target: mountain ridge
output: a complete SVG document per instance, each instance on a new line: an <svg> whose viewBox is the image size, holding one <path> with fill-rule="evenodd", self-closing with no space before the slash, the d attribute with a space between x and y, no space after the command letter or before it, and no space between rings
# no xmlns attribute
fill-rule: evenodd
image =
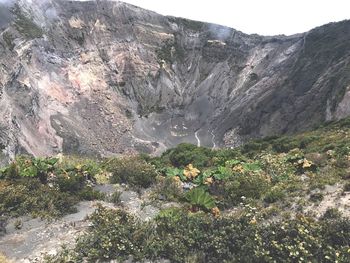
<svg viewBox="0 0 350 263"><path fill-rule="evenodd" d="M72 154L103 155L122 154L136 151L156 153L182 142L189 142L211 147L233 147L252 138L289 133L309 129L327 120L343 118L350 114L348 89L350 81L347 75L349 67L349 39L350 21L345 21L324 25L305 33L289 36L270 36L249 35L227 27L163 15L120 2L33 1L31 6L25 1L18 1L13 20L8 27L1 32L0 43L0 59L2 76L0 77L1 95L0 143L6 156L13 156L19 153L28 153L36 156L51 155L61 152Z"/></svg>

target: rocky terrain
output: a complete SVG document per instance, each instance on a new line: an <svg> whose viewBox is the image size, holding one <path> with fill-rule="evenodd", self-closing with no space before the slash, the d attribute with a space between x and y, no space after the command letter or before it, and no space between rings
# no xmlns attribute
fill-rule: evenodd
<svg viewBox="0 0 350 263"><path fill-rule="evenodd" d="M0 240L0 251L6 254L9 258L15 262L41 262L45 254L55 254L60 250L62 245L72 247L77 237L88 230L90 223L87 217L91 215L96 209L100 205L107 208L113 209L122 208L134 215L139 217L143 221L149 220L158 214L160 208L150 205L141 205L150 201L146 191L141 195L131 190L127 190L120 186L104 185L95 187L105 194L110 195L117 190L121 192L120 200L119 206L112 202L98 201L82 201L77 206L77 212L72 214L67 215L57 220L46 221L28 216L23 216L18 218L14 218L8 221L5 229L6 233ZM164 207L171 207L172 203L167 203ZM16 227L16 222L20 222L20 228Z"/></svg>
<svg viewBox="0 0 350 263"><path fill-rule="evenodd" d="M270 36L248 35L231 28L180 18L164 16L118 1L10 0L0 3L0 262L216 262L220 261L255 262L296 261L349 262L350 256L350 181L350 118L344 118L350 115L350 21L334 22L294 36ZM150 154L134 156L138 152Z"/></svg>
<svg viewBox="0 0 350 263"><path fill-rule="evenodd" d="M0 262L47 263L78 262L234 262L350 262L350 118L330 122L316 129L289 136L276 136L251 141L233 149L212 149L191 144L181 144L164 152L160 157L145 154L97 159L60 155L56 157L40 158L29 156L17 156L15 160L0 170Z"/></svg>
<svg viewBox="0 0 350 263"><path fill-rule="evenodd" d="M31 1L19 0L10 7L1 7L0 36L0 143L4 157L12 157L16 154L27 153L37 156L53 155L60 152L95 156L134 152L158 153L181 142L191 142L204 147L237 146L250 138L290 133L311 128L327 120L337 119L349 115L350 51L350 21L329 24L299 35L266 37L257 35L248 35L231 28L173 17L166 17L119 1Z"/></svg>

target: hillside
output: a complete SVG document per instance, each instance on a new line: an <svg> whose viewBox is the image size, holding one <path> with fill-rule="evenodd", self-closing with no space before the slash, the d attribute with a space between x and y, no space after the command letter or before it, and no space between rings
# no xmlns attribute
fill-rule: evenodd
<svg viewBox="0 0 350 263"><path fill-rule="evenodd" d="M133 259L139 262L146 259L157 262L228 262L349 262L350 256L350 212L349 208L350 190L350 118L336 122L332 122L313 130L292 136L272 137L252 141L239 148L217 150L186 144L168 150L159 157L142 155L96 160L70 156L41 159L21 156L0 172L0 213L2 217L0 233L0 250L15 262L38 262L91 262ZM57 219L46 223L37 218ZM44 261L42 253L51 253Z"/></svg>
<svg viewBox="0 0 350 263"><path fill-rule="evenodd" d="M1 11L0 31L0 147L3 151L3 158L13 157L17 154L27 153L36 156L49 156L62 152L66 154L80 154L86 156L107 156L132 152L159 153L180 143L187 142L209 147L234 147L252 138L283 134L289 134L310 129L328 120L336 120L349 115L349 62L350 22L346 21L325 25L300 35L267 37L256 35L248 35L231 28L179 18L163 16L125 3L112 1L32 1L18 0L10 15L7 7Z"/></svg>

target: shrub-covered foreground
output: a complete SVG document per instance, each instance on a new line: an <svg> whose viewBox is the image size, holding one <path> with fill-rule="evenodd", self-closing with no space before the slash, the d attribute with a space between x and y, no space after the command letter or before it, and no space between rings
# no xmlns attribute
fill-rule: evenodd
<svg viewBox="0 0 350 263"><path fill-rule="evenodd" d="M111 172L113 181L128 183L137 188L152 185L155 201L162 200L175 201L182 204L182 209L163 210L154 220L143 222L121 210L108 210L101 207L91 217L92 225L88 233L78 238L76 248L69 250L63 250L62 254L47 259L47 262L93 262L127 258L131 255L135 260L169 259L173 262L350 262L350 220L344 216L335 208L330 209L320 218L304 212L305 207L323 201L322 191L326 185L338 184L343 186L344 192L348 191L350 160L350 120L344 120L297 136L269 138L250 142L241 148L214 150L187 144L180 144L177 148L168 150L160 157L141 156L136 159L128 159L108 161L103 165Z"/></svg>
<svg viewBox="0 0 350 263"><path fill-rule="evenodd" d="M178 210L166 210L150 222L142 223L122 210L108 210L104 208L100 208L91 216L92 226L89 233L79 237L75 250L64 250L60 255L48 258L46 262L97 262L98 260L125 259L132 255L135 260L152 259L169 259L173 262L350 262L350 221L340 218L332 220L318 221L308 217L300 216L293 220L266 225L257 223L251 213L246 213L239 218L217 218L201 213L191 214Z"/></svg>
<svg viewBox="0 0 350 263"><path fill-rule="evenodd" d="M75 212L75 205L81 200L90 200L103 198L102 194L92 189L91 184L91 180L100 171L95 162L79 159L75 160L72 156L69 160L60 160L57 158L34 158L26 156L19 156L7 167L3 168L0 172L0 215L11 216L18 216L30 214L35 217L43 217L47 218L58 217L70 213Z"/></svg>
<svg viewBox="0 0 350 263"><path fill-rule="evenodd" d="M94 191L91 185L97 183L124 184L142 194L142 188L148 188L154 205L166 202L176 202L181 208L177 210L163 210L154 220L143 222L121 210L107 210L101 207L91 218L92 225L87 234L79 237L75 248L65 251L54 257L48 258L47 262L94 262L127 258L131 255L135 260L164 258L176 262L350 262L350 229L349 212L342 217L341 209L331 208L321 215L311 209L325 200L324 188L331 185L338 190L338 198L349 193L350 186L350 118L298 135L269 138L252 141L239 148L213 150L188 144L182 144L158 157L145 155L108 159L96 161L70 157L59 160L54 158L40 159L20 157L0 172L0 213L10 216L29 214L45 217L57 217L74 210L74 205L80 200L90 200L104 198L99 192Z"/></svg>

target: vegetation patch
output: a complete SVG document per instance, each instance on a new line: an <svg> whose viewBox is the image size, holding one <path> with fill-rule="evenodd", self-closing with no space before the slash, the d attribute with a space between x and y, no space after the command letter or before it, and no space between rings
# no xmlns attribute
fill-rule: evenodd
<svg viewBox="0 0 350 263"><path fill-rule="evenodd" d="M83 261L92 262L114 260L126 260L131 254L135 260L149 260L168 259L172 262L322 262L349 262L350 258L349 248L350 242L350 221L340 218L329 220L317 221L301 215L293 220L269 224L258 224L258 220L249 211L245 211L239 219L225 217L217 218L201 214L193 214L174 209L164 211L155 219L147 223L141 223L133 217L120 210L109 210L101 208L91 216L92 225L89 232L78 239L75 249L67 250L56 256L47 257L46 262L62 262L68 258L73 262L79 262Z"/></svg>
<svg viewBox="0 0 350 263"><path fill-rule="evenodd" d="M90 218L92 225L87 233L77 238L76 248L62 250L60 254L46 258L47 262L93 262L128 259L131 255L135 261L168 259L172 262L350 262L350 223L348 211L342 207L330 207L321 215L314 213L312 207L321 206L332 188L339 194L347 195L349 190L350 148L350 120L346 119L322 126L315 130L292 136L272 137L253 141L240 148L214 150L189 144L181 144L157 157L143 155L94 161L71 157L60 160L56 158L43 158L19 157L0 172L0 212L12 216L30 213L37 216L59 216L71 211L79 200L91 200L103 198L101 194L92 190L90 185L96 183L125 184L139 191L150 193L151 203L159 204L160 210L164 202L176 202L176 208L161 210L157 217L147 222L143 222L123 210L110 210L100 207ZM119 204L121 193L117 192L109 198L115 204Z"/></svg>
<svg viewBox="0 0 350 263"><path fill-rule="evenodd" d="M204 25L206 25L202 22L196 21L183 18L169 18L169 20L170 22L179 23L186 29L193 31L198 31L202 30Z"/></svg>
<svg viewBox="0 0 350 263"><path fill-rule="evenodd" d="M33 20L33 18L29 17L29 15L24 13L21 9L16 3L13 9L13 13L15 16L14 26L18 31L20 33L28 39L33 39L42 37L43 33L43 31Z"/></svg>
<svg viewBox="0 0 350 263"><path fill-rule="evenodd" d="M154 184L157 174L157 172L154 166L148 163L140 158L136 157L126 157L122 158L115 158L107 160L104 164L104 168L108 171L112 173L111 182L114 183L121 183L128 184L131 186L140 188L143 187L145 188L150 186L153 182Z"/></svg>
<svg viewBox="0 0 350 263"><path fill-rule="evenodd" d="M10 51L14 51L13 50L15 46L14 39L15 41L15 39L11 33L7 31L6 30L3 34L3 38L6 44Z"/></svg>
<svg viewBox="0 0 350 263"><path fill-rule="evenodd" d="M75 206L80 200L88 200L101 199L105 196L91 188L89 181L93 180L95 169L89 163L81 164L75 164L71 161L61 161L57 158L34 158L26 156L19 156L11 164L0 171L0 214L11 216L19 216L29 214L35 217L41 217L46 218L59 217L76 211Z"/></svg>
<svg viewBox="0 0 350 263"><path fill-rule="evenodd" d="M175 60L178 59L182 62L185 56L185 51L181 45L175 40L176 41L171 40L167 40L163 43L162 47L156 50L157 59L160 64L165 62L170 64L174 63Z"/></svg>

